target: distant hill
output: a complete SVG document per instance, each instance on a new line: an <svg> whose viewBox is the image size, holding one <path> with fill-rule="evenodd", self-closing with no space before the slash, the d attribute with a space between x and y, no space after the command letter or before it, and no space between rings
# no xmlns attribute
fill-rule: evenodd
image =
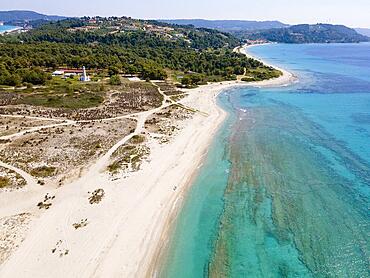
<svg viewBox="0 0 370 278"><path fill-rule="evenodd" d="M250 30L261 30L275 28L282 28L290 26L278 21L254 21L232 20L214 20L192 19L169 19L167 20L157 20L159 21L172 24L183 25L192 25L197 28L203 28L216 29L222 31L230 32Z"/></svg>
<svg viewBox="0 0 370 278"><path fill-rule="evenodd" d="M355 28L356 31L360 34L365 36L370 37L370 28Z"/></svg>
<svg viewBox="0 0 370 278"><path fill-rule="evenodd" d="M236 34L239 38L246 39L259 39L273 42L288 43L353 43L369 41L369 38L357 33L355 30L342 25L318 24L312 25L302 24L300 25L295 25L287 28L283 28L264 30L253 32L240 32Z"/></svg>
<svg viewBox="0 0 370 278"><path fill-rule="evenodd" d="M65 19L67 18L65 17L53 15L46 15L31 11L14 10L12 11L0 11L0 21L7 23L5 24L14 23L24 23L38 20L51 21L55 21Z"/></svg>

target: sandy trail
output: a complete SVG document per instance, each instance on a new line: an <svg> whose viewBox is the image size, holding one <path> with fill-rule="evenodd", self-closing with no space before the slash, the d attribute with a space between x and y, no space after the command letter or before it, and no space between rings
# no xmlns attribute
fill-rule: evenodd
<svg viewBox="0 0 370 278"><path fill-rule="evenodd" d="M9 140L17 138L27 134L39 131L45 129L63 126L75 125L79 123L85 123L113 121L123 119L136 119L136 117L140 118L145 117L154 113L177 102L173 101L170 97L164 94L156 84L152 83L157 88L159 93L163 96L163 101L161 106L157 108L148 111L133 113L125 115L110 118L106 118L93 120L83 120L79 121L71 120L65 120L54 118L49 118L32 116L12 115L7 115L1 114L0 117L19 118L23 118L37 120L42 120L62 122L62 123L53 124L49 125L43 125L35 127L30 128L23 131L8 135L0 137L0 140Z"/></svg>
<svg viewBox="0 0 370 278"><path fill-rule="evenodd" d="M30 116L16 115L0 114L0 117L17 118L21 118L37 120L52 121L56 121L63 122L66 120L60 119L50 118L34 116Z"/></svg>
<svg viewBox="0 0 370 278"><path fill-rule="evenodd" d="M9 191L1 192L0 197L0 218L11 215L16 215L22 213L26 211L32 211L36 208L36 204L41 200L41 196L46 193L46 189L37 184L36 179L29 174L22 170L18 168L8 164L0 161L0 166L11 170L17 173L25 179L26 183L25 187L14 191Z"/></svg>
<svg viewBox="0 0 370 278"><path fill-rule="evenodd" d="M23 136L23 135L35 132L46 129L58 127L72 125L76 123L73 121L69 121L67 120L66 122L62 123L47 125L43 125L35 127L30 128L20 132L9 135L4 136L0 137L0 140L10 140Z"/></svg>
<svg viewBox="0 0 370 278"><path fill-rule="evenodd" d="M108 166L111 155L120 147L129 141L133 137L140 134L145 131L145 123L148 117L160 111L165 108L178 103L174 101L168 96L163 93L158 86L152 83L157 88L159 93L163 96L163 100L161 106L147 111L126 115L118 118L120 119L125 118L129 118L137 120L135 131L127 136L123 138L118 142L103 156L91 167L86 177L94 176L104 170Z"/></svg>

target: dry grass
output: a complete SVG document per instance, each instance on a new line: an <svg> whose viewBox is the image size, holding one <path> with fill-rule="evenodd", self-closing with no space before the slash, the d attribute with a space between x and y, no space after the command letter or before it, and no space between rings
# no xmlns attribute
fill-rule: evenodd
<svg viewBox="0 0 370 278"><path fill-rule="evenodd" d="M129 134L135 128L136 124L135 120L123 119L106 122L98 122L82 123L75 126L58 127L41 130L32 134L28 134L16 139L0 148L0 155L3 161L19 168L29 173L35 177L44 179L48 182L58 186L74 178L77 178L82 169L95 161L123 137Z"/></svg>
<svg viewBox="0 0 370 278"><path fill-rule="evenodd" d="M160 112L156 113L145 122L145 127L149 132L161 134L169 138L174 136L180 128L179 123L184 120L191 118L194 112L186 109L184 109L180 106L174 104L164 109Z"/></svg>
<svg viewBox="0 0 370 278"><path fill-rule="evenodd" d="M40 116L52 118L57 118L79 120L93 120L121 116L137 112L149 110L160 106L163 100L163 96L158 91L157 87L147 82L124 82L122 85L114 87L106 86L107 91L103 94L80 91L77 93L65 93L56 96L53 92L41 92L43 93L33 92L27 99L29 100L21 104L10 100L15 96L4 93L0 93L0 103L4 102L0 107L0 114L14 114L28 116Z"/></svg>
<svg viewBox="0 0 370 278"><path fill-rule="evenodd" d="M177 95L184 93L178 89L173 83L167 82L155 82L155 86L156 84L164 94L168 96Z"/></svg>
<svg viewBox="0 0 370 278"><path fill-rule="evenodd" d="M6 168L0 167L0 189L3 190L10 190L10 191L19 189L25 186L26 182L22 176L12 170Z"/></svg>
<svg viewBox="0 0 370 278"><path fill-rule="evenodd" d="M130 139L129 143L132 144L141 144L141 143L145 142L145 136L141 135L135 135Z"/></svg>
<svg viewBox="0 0 370 278"><path fill-rule="evenodd" d="M110 165L107 168L110 174L115 175L121 173L121 172L126 173L139 171L142 163L144 159L148 157L150 153L150 148L141 143L145 142L145 137L140 135L134 142L130 142L127 144L122 146L115 151L111 157L112 161Z"/></svg>
<svg viewBox="0 0 370 278"><path fill-rule="evenodd" d="M9 135L23 131L36 126L48 125L56 123L56 121L41 120L37 120L25 118L17 118L5 117L1 117L0 120L0 137Z"/></svg>

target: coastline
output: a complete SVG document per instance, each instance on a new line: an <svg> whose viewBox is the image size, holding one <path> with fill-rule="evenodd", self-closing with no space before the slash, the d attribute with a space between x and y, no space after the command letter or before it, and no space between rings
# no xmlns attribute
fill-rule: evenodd
<svg viewBox="0 0 370 278"><path fill-rule="evenodd" d="M214 106L225 114L222 121L216 126L220 127L226 118L227 114L219 105L218 107L216 100L219 94L229 89L240 87L283 87L288 86L297 81L298 79L293 73L281 68L267 63L261 59L253 56L245 50L251 46L244 45L233 50L236 51L265 64L279 70L283 73L280 77L272 79L247 83L240 81L234 81L203 85L198 88L189 90L187 91L197 95L201 93L214 91L214 100L212 104ZM176 202L176 206L168 217L156 249L153 254L151 262L149 266L145 272L143 277L157 277L158 270L162 263L168 247L163 244L169 242L174 223L177 216L183 204ZM183 196L179 196L179 201L183 201L186 196L188 190L195 178L200 167L199 165L191 174L191 177L185 187L185 191L181 192ZM195 98L194 105L200 100ZM213 139L213 134L210 141L211 143ZM200 162L202 165L203 157ZM214 133L218 131L217 127ZM193 104L187 104L190 106ZM206 149L204 155L206 155Z"/></svg>
<svg viewBox="0 0 370 278"><path fill-rule="evenodd" d="M11 26L13 27L12 29L0 30L0 35L11 33L18 31L18 30L22 30L24 28L16 26Z"/></svg>
<svg viewBox="0 0 370 278"><path fill-rule="evenodd" d="M234 81L205 85L185 92L189 95L180 102L203 113L194 113L194 118L185 121L185 127L167 144L161 145L157 142L150 142L152 151L149 162L145 163L141 170L122 180L115 181L101 173L62 187L50 193L58 195L52 208L33 221L24 242L0 268L0 276L37 277L144 277L154 274L165 242L169 237L171 225L179 210L189 188L201 165L214 136L227 116L226 112L217 105L217 96L223 91L234 87L267 86L285 86L293 81L294 76L286 71L282 71L283 75L275 79L249 83L238 81ZM102 186L106 192L104 202L93 208L87 201L87 192L91 192ZM9 208L13 214L20 213L26 206L34 206L37 200L34 195L30 195L30 199ZM59 257L51 256L51 248L62 239L62 247L69 252L68 256ZM90 224L83 230L75 232L70 224L82 218L87 218ZM4 214L4 208L0 207L0 213ZM18 266L22 261L22 268Z"/></svg>
<svg viewBox="0 0 370 278"><path fill-rule="evenodd" d="M245 45L236 49L239 53L243 54L249 58L251 58L261 62L266 65L274 68L282 72L282 76L279 77L279 78L267 80L262 81L253 83L249 83L250 85L259 87L272 86L285 86L295 82L298 80L297 76L293 73L286 70L278 66L269 63L260 58L256 57L249 53L248 53L247 49L250 48L263 45L272 44L270 43L264 43L266 44Z"/></svg>

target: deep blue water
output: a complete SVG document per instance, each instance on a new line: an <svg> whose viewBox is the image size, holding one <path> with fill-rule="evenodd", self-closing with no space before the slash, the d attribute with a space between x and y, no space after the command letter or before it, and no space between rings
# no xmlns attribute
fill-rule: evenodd
<svg viewBox="0 0 370 278"><path fill-rule="evenodd" d="M175 226L163 267L160 272L160 277L369 277L370 245L369 239L370 227L370 44L327 44L323 45L268 45L251 48L250 52L256 56L294 72L299 78L299 82L291 86L278 88L252 88L236 89L225 92L220 96L220 103L230 113L230 117L215 139L202 170L189 193Z"/></svg>

